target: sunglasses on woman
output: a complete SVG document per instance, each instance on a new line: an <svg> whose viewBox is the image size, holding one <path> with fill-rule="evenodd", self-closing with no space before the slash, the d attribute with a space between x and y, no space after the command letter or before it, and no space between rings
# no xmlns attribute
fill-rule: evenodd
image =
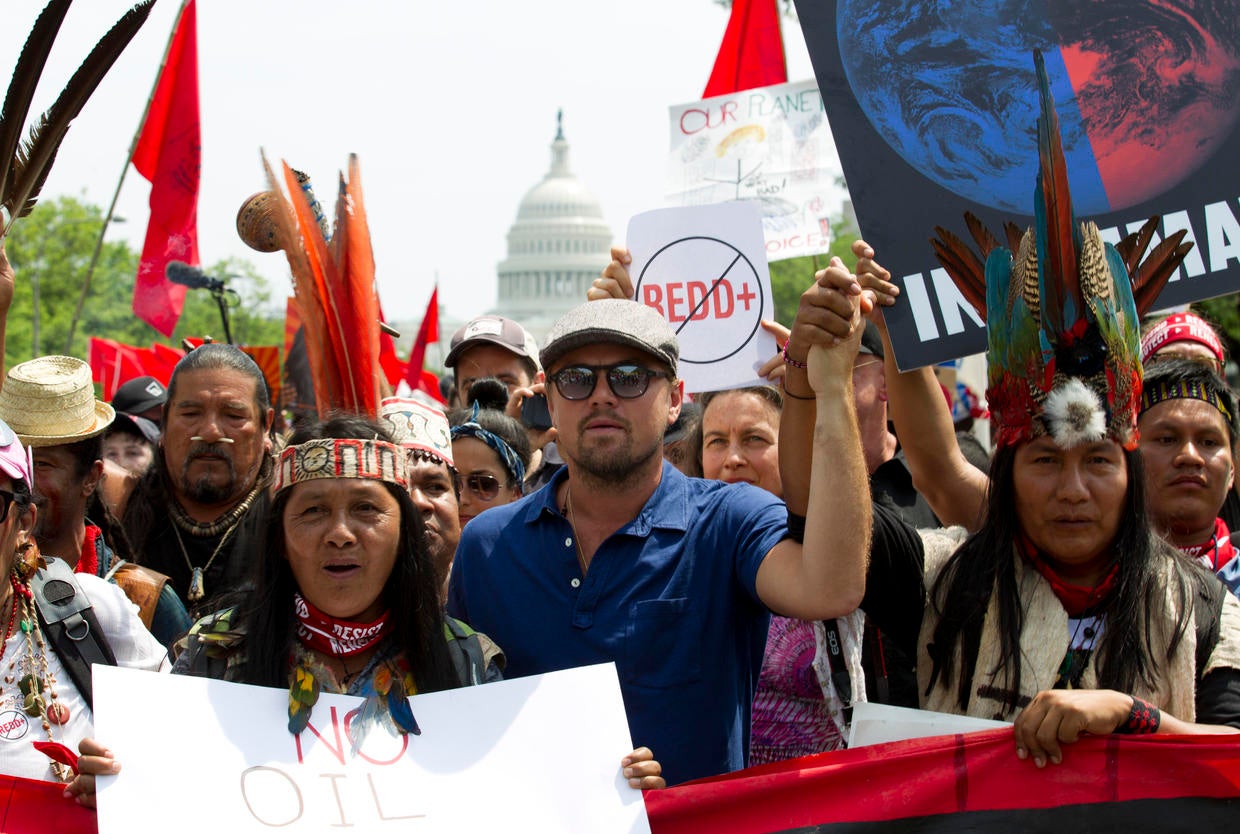
<svg viewBox="0 0 1240 834"><path fill-rule="evenodd" d="M561 396L568 400L584 400L594 392L600 375L605 376L608 385L615 396L622 399L637 399L647 392L651 377L671 377L667 372L651 369L631 362L607 366L576 365L563 368L550 376Z"/></svg>
<svg viewBox="0 0 1240 834"><path fill-rule="evenodd" d="M494 476L486 473L473 473L459 478L460 488L469 490L477 499L488 502L494 500L498 495L502 482Z"/></svg>

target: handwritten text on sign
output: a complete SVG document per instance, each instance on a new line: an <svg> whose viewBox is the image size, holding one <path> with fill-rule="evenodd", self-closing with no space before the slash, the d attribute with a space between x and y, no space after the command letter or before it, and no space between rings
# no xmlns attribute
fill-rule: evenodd
<svg viewBox="0 0 1240 834"><path fill-rule="evenodd" d="M108 667L95 669L96 734L124 765L120 776L100 778L99 825L100 834L161 830L167 823L167 805L147 801L152 796L182 797L192 785L193 811L177 816L177 832L269 832L274 826L290 832L383 831L453 832L506 830L648 832L640 791L630 789L620 773L619 760L632 748L614 667L609 664L413 697L412 707L423 734L406 737L373 730L354 756L347 731L360 698L324 694L316 704L310 726L297 738L287 732L287 691Z"/></svg>
<svg viewBox="0 0 1240 834"><path fill-rule="evenodd" d="M752 203L736 202L646 212L631 219L626 240L633 258L630 271L638 301L660 312L676 331L680 349L680 371L687 391L696 392L733 388L761 383L755 371L777 351L773 338L759 326L762 319L774 317L768 271L758 210Z"/></svg>

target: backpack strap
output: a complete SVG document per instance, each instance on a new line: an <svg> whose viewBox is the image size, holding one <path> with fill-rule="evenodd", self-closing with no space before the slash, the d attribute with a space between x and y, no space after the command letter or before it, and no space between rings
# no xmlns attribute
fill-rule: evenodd
<svg viewBox="0 0 1240 834"><path fill-rule="evenodd" d="M30 586L36 606L40 625L48 642L56 653L88 707L93 710L93 694L91 666L96 663L116 666L116 659L93 610L91 602L77 582L72 569L64 561L54 558L47 558L45 567L36 571L30 582Z"/></svg>
<svg viewBox="0 0 1240 834"><path fill-rule="evenodd" d="M1194 602L1193 617L1196 634L1196 681L1200 684L1211 655L1220 637L1220 623L1223 605L1228 589L1214 576L1208 578L1201 576L1196 583L1197 587Z"/></svg>

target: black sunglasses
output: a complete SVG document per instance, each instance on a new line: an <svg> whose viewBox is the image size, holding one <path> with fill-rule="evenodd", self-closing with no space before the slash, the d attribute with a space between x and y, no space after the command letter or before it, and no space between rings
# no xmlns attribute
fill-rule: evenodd
<svg viewBox="0 0 1240 834"><path fill-rule="evenodd" d="M497 497L501 484L500 480L494 476L486 473L472 473L459 478L459 488L467 488L474 496L483 501L492 501Z"/></svg>
<svg viewBox="0 0 1240 834"><path fill-rule="evenodd" d="M3 523L7 518L10 508L18 497L12 491L0 490L0 505L2 505L2 509L0 509L0 523Z"/></svg>
<svg viewBox="0 0 1240 834"><path fill-rule="evenodd" d="M641 397L648 389L650 379L654 377L670 377L667 372L651 369L630 362L608 366L595 366L579 365L566 367L552 374L551 378L561 396L568 400L584 400L594 392L601 371L605 373L606 379L611 391L620 399L633 399Z"/></svg>

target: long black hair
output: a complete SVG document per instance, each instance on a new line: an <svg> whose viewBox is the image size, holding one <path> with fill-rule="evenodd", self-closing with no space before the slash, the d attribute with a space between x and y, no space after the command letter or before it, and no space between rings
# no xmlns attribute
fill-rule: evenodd
<svg viewBox="0 0 1240 834"><path fill-rule="evenodd" d="M384 486L399 503L402 522L395 564L382 592L390 613L391 637L409 664L419 692L449 689L460 685L448 652L434 566L425 542L422 518L405 488L384 482ZM285 553L283 515L293 489L285 489L273 499L266 521L266 535L261 548L252 554L252 581L237 613L246 633L246 661L235 680L259 685L284 687L288 685L290 655L296 640L293 595L298 589ZM316 439L375 439L391 441L387 432L376 422L354 415L342 415L299 428L290 440L290 446Z"/></svg>
<svg viewBox="0 0 1240 834"><path fill-rule="evenodd" d="M992 594L998 594L1000 669L980 671L1002 673L1009 711L1020 707L1021 659L1019 639L1025 621L1012 553L1021 530L1013 508L1016 504L1014 469L1017 446L999 448L992 459L986 516L981 528L966 540L945 565L932 590L931 601L938 618L928 650L932 664L929 687L955 685L959 707L966 711L971 700L984 621ZM1140 455L1136 450L1124 452L1129 484L1113 549L1119 566L1114 589L1097 612L1105 617L1105 628L1097 646L1099 687L1131 692L1137 683L1151 688L1162 664L1173 657L1191 620L1195 586L1194 569L1183 556L1152 533L1146 517L1143 474ZM1180 615L1166 651L1161 654L1152 642L1153 621L1165 608L1166 593L1171 592ZM1171 561L1171 588L1164 588L1157 565L1164 559ZM961 666L955 669L955 649L960 646Z"/></svg>

